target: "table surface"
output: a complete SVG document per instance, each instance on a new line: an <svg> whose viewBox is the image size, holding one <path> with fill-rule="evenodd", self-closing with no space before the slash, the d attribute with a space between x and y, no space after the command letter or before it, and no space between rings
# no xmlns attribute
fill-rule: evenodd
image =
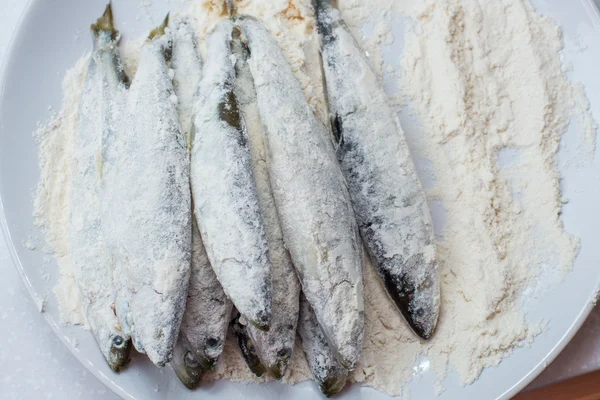
<svg viewBox="0 0 600 400"><path fill-rule="evenodd" d="M53 333L33 303L10 259L2 234L0 232L0 273L4 290L0 290L0 399L60 399L83 398L93 400L118 398L83 367ZM588 372L600 369L600 307L597 307L572 341L553 363L529 386L539 387ZM9 39L27 2L23 0L0 0L0 64L3 59Z"/></svg>

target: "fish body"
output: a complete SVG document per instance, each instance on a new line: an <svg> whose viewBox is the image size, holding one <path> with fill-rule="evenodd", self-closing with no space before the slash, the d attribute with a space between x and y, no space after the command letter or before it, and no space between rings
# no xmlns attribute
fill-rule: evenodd
<svg viewBox="0 0 600 400"><path fill-rule="evenodd" d="M103 205L103 223L106 236L110 235L111 255L115 264L114 283L117 316L124 329L131 334L136 349L147 354L156 365L163 366L171 360L186 303L191 261L192 210L189 180L190 162L185 135L181 131L175 95L167 62L172 50L172 38L167 32L168 18L162 26L153 31L141 50L140 63L130 89L121 131L105 144L105 198Z"/></svg>
<svg viewBox="0 0 600 400"><path fill-rule="evenodd" d="M131 343L128 335L123 332L114 311L114 300L112 290L112 273L110 263L103 262L107 259L101 225L101 214L100 195L102 168L102 143L104 133L115 129L121 104L125 102L127 87L127 78L123 70L118 48L119 32L114 29L112 9L109 4L104 14L91 28L94 40L94 48L90 61L80 103L72 176L70 235L73 263L88 323L105 358L112 369L117 372L128 363Z"/></svg>
<svg viewBox="0 0 600 400"><path fill-rule="evenodd" d="M318 321L340 362L350 370L358 362L362 346L364 323L364 309L362 271L362 247L348 192L331 144L323 125L314 115L289 65L275 41L258 21L248 17L241 17L237 19L247 38L251 56L249 62L255 84L260 114L264 129L269 177L286 247L289 251L304 293L314 310Z"/></svg>
<svg viewBox="0 0 600 400"><path fill-rule="evenodd" d="M300 306L300 315L298 325L298 333L302 341L302 346L308 363L314 379L323 394L328 397L332 397L341 391L346 383L348 375L348 370L341 365L335 357L335 355L327 341L310 305L303 294L301 295Z"/></svg>
<svg viewBox="0 0 600 400"><path fill-rule="evenodd" d="M213 369L223 349L228 329L232 305L226 296L216 276L208 259L197 224L193 220L192 241L192 260L187 302L177 346L181 351L176 352L172 364L184 384L188 387L194 383L198 383L201 370L209 370ZM182 130L191 136L193 121L193 109L197 90L202 74L202 63L197 47L192 21L185 19L178 19L171 24L171 31L174 39L173 48L172 65L174 72L174 86L178 101L179 114ZM194 356L197 362L191 362L188 352ZM176 367L184 365L184 370ZM199 370L194 372L194 365Z"/></svg>
<svg viewBox="0 0 600 400"><path fill-rule="evenodd" d="M285 375L294 347L299 310L299 301L300 287L290 255L285 246L270 184L266 160L266 151L254 83L248 63L249 53L238 27L235 27L231 46L236 62L235 66L236 74L235 91L247 128L254 175L258 193L261 212L263 216L272 267L273 305L272 317L269 331L264 332L249 324L246 329L252 338L259 358L272 375L279 379Z"/></svg>
<svg viewBox="0 0 600 400"><path fill-rule="evenodd" d="M235 71L230 45L233 25L230 21L221 21L207 39L208 55L199 88L194 123L195 136L192 148L192 164L191 179L196 217L209 260L225 292L242 315L259 329L267 330L271 321L272 303L271 263L269 257L269 250L253 172L246 128L234 91Z"/></svg>
<svg viewBox="0 0 600 400"><path fill-rule="evenodd" d="M332 119L334 141L339 161L347 181L361 234L372 262L375 266L389 296L414 332L426 340L432 335L438 320L440 301L440 284L435 253L434 232L425 194L418 177L399 121L377 77L369 65L364 54L350 33L337 9L331 6L330 0L314 0L318 30L322 39L323 68L325 77L328 102Z"/></svg>

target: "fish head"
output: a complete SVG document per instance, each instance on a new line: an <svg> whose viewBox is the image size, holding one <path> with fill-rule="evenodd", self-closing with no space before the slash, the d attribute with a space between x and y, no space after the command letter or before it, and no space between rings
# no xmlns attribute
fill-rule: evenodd
<svg viewBox="0 0 600 400"><path fill-rule="evenodd" d="M320 389L323 394L328 398L332 397L339 393L344 387L346 383L347 377L347 373L342 373L338 374L334 374L330 376L326 379L320 384Z"/></svg>
<svg viewBox="0 0 600 400"><path fill-rule="evenodd" d="M262 377L266 371L266 367L263 365L258 356L256 345L250 336L245 325L240 322L240 315L237 311L236 316L232 322L232 328L242 355L249 369L258 377Z"/></svg>
<svg viewBox="0 0 600 400"><path fill-rule="evenodd" d="M175 373L184 386L191 390L195 389L198 385L200 381L203 368L201 364L196 357L193 352L189 350L189 344L185 337L180 334L174 349L174 353L171 362L171 366Z"/></svg>
<svg viewBox="0 0 600 400"><path fill-rule="evenodd" d="M179 379L187 388L191 390L196 388L200 381L203 368L191 351L186 351L182 357L174 357L172 361L174 371Z"/></svg>
<svg viewBox="0 0 600 400"><path fill-rule="evenodd" d="M285 376L291 358L292 352L292 348L283 348L277 351L276 361L274 365L269 368L270 373L277 379L280 380Z"/></svg>
<svg viewBox="0 0 600 400"><path fill-rule="evenodd" d="M201 365L204 370L211 370L215 367L219 357L223 350L224 345L224 341L220 338L210 337L205 340L204 345L203 351L199 350L195 352L196 358Z"/></svg>
<svg viewBox="0 0 600 400"><path fill-rule="evenodd" d="M118 372L125 367L128 363L130 359L131 346L131 340L125 338L121 335L115 335L110 338L110 345L107 357L106 356L107 362L112 370Z"/></svg>

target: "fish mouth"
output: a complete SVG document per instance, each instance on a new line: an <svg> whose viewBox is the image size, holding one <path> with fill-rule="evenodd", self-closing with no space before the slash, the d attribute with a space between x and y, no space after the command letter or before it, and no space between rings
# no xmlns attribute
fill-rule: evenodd
<svg viewBox="0 0 600 400"><path fill-rule="evenodd" d="M255 344L247 332L246 327L239 322L239 313L232 322L232 326L239 348L246 363L250 370L258 377L262 377L267 370L258 357Z"/></svg>
<svg viewBox="0 0 600 400"><path fill-rule="evenodd" d="M215 337L211 337L206 340L204 351L195 351L195 355L202 368L206 371L209 371L214 369L217 363L219 357L223 350L224 344L223 340Z"/></svg>
<svg viewBox="0 0 600 400"><path fill-rule="evenodd" d="M347 378L346 374L336 376L332 376L328 378L320 384L320 389L323 394L328 398L332 397L339 393L344 387L346 383Z"/></svg>
<svg viewBox="0 0 600 400"><path fill-rule="evenodd" d="M131 348L132 348L131 340L126 340L121 336L115 336L112 341L107 361L111 369L115 372L119 372L129 363L130 359Z"/></svg>
<svg viewBox="0 0 600 400"><path fill-rule="evenodd" d="M200 356L201 355L196 354L196 359L202 370L208 371L213 370L217 364L218 358L212 358L204 355Z"/></svg>
<svg viewBox="0 0 600 400"><path fill-rule="evenodd" d="M183 359L181 365L174 369L177 376L184 386L190 390L192 390L196 388L200 382L203 369L201 363L199 362L191 351L187 351L183 356Z"/></svg>
<svg viewBox="0 0 600 400"><path fill-rule="evenodd" d="M292 350L288 348L283 348L285 349L280 349L277 353L277 359L276 364L270 367L269 370L270 374L278 380L281 380L285 375L291 358Z"/></svg>
<svg viewBox="0 0 600 400"><path fill-rule="evenodd" d="M259 312L256 320L251 320L253 319L247 318L247 319L250 323L258 329L264 332L266 332L270 330L271 317L270 313L264 312Z"/></svg>
<svg viewBox="0 0 600 400"><path fill-rule="evenodd" d="M440 290L439 285L432 277L428 276L423 279L417 280L412 277L408 274L395 274L388 272L394 269L386 268L378 268L378 273L389 297L414 333L423 340L429 340L434 334L439 316L439 294ZM393 266L401 264L408 265L407 269L412 270L414 265L421 265L426 263L422 254L418 254L405 261L395 257L385 262ZM370 259L376 259L374 256Z"/></svg>

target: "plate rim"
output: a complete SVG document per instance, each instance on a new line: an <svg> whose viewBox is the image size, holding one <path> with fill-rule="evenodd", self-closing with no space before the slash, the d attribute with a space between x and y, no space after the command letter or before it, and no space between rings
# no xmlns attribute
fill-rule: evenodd
<svg viewBox="0 0 600 400"><path fill-rule="evenodd" d="M520 392L535 379L558 357L584 324L596 304L593 300L599 295L600 285L596 290L596 296L591 298L582 309L565 333L540 362L510 388L496 398L496 400L508 400ZM50 318L49 314L42 311L41 314L54 333L62 343L84 368L110 390L121 398L134 400L136 399L100 370L89 363L87 358L73 347L59 328L55 321ZM2 63L0 65L0 110L5 102L5 86L11 57L15 51L15 43L22 33L24 23L27 19L34 4L42 0L27 0L26 4L18 18L14 28L10 35ZM2 193L0 193L0 226L12 263L20 277L29 295L35 302L40 298L30 282L19 257L7 222ZM593 0L581 0L588 9L589 13L595 17L597 23L600 24L600 10ZM5 130L0 123L0 131Z"/></svg>
<svg viewBox="0 0 600 400"><path fill-rule="evenodd" d="M85 357L68 342L66 337L60 330L57 324L52 320L48 314L42 311L40 313L46 322L61 342L85 369L96 378L105 386L122 399L128 399L135 400L135 398L128 393L116 383L98 369L92 366ZM0 68L0 109L2 109L5 101L5 87L11 57L15 51L15 45L18 37L22 35L23 26L29 15L33 5L41 0L27 0L27 2L18 18L14 29L11 33ZM31 284L18 255L16 249L7 221L2 194L0 194L0 227L13 265L21 279L31 299L35 302L40 298ZM0 123L0 131L4 130L3 125Z"/></svg>

